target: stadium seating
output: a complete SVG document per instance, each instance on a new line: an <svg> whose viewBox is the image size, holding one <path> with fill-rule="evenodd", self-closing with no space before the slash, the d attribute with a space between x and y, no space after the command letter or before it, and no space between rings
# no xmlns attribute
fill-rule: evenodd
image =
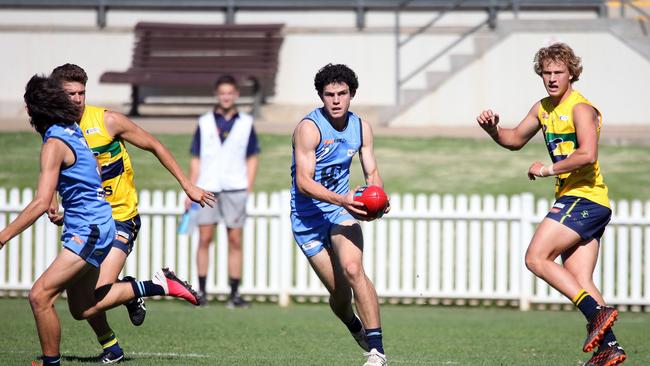
<svg viewBox="0 0 650 366"><path fill-rule="evenodd" d="M256 112L260 104L264 102L266 96L273 94L276 73L278 68L278 55L282 40L282 24L228 25L203 25L141 22L135 26L135 43L131 66L127 71L121 72L110 71L103 74L99 81L105 83L127 83L132 85L132 103L129 115L139 115L138 105L144 101L140 94L140 86L183 89L187 87L202 88L207 95L212 91L213 83L219 75L230 74L240 81L242 94L250 94L253 98L253 111Z"/></svg>

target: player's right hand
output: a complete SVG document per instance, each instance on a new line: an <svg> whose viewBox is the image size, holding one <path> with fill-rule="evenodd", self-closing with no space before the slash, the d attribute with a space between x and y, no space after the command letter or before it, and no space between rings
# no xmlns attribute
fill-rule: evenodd
<svg viewBox="0 0 650 366"><path fill-rule="evenodd" d="M347 212L357 219L364 220L368 220L368 214L364 207L364 203L354 200L354 196L355 192L359 189L358 185L354 190L350 190L347 194L343 196L343 201L341 205L347 210Z"/></svg>
<svg viewBox="0 0 650 366"><path fill-rule="evenodd" d="M185 208L189 210L191 203L189 200L193 201L201 205L201 207L205 207L206 204L210 207L214 207L215 201L216 203L216 198L214 194L210 192L204 190L192 184L188 189L185 190L187 197L185 204Z"/></svg>
<svg viewBox="0 0 650 366"><path fill-rule="evenodd" d="M498 132L499 115L491 110L489 109L481 112L477 118L478 123L488 134L492 135Z"/></svg>

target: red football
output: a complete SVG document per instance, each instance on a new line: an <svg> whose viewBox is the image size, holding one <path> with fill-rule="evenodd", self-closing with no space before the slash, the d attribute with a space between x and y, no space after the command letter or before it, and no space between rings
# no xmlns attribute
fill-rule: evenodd
<svg viewBox="0 0 650 366"><path fill-rule="evenodd" d="M363 203L368 214L368 217L373 218L379 218L383 215L384 211L388 205L388 197L382 188L376 185L371 185L369 186L362 186L354 193L354 200Z"/></svg>

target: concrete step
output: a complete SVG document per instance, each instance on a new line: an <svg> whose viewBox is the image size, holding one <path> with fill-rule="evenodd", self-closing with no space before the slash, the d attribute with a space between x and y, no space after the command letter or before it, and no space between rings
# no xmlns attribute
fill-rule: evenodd
<svg viewBox="0 0 650 366"><path fill-rule="evenodd" d="M436 71L430 71L426 72L426 77L427 85L429 90L433 90L440 86L451 74L450 72Z"/></svg>
<svg viewBox="0 0 650 366"><path fill-rule="evenodd" d="M453 73L458 71L464 68L472 62L477 59L477 54L452 54L449 56L451 65L451 72Z"/></svg>
<svg viewBox="0 0 650 366"><path fill-rule="evenodd" d="M501 39L498 34L490 33L480 33L482 34L477 34L473 37L475 53L478 55L482 55L494 47L494 45L498 43Z"/></svg>
<svg viewBox="0 0 650 366"><path fill-rule="evenodd" d="M414 103L419 99L425 95L427 94L428 90L426 89L404 89L401 93L401 105L404 106L408 106Z"/></svg>

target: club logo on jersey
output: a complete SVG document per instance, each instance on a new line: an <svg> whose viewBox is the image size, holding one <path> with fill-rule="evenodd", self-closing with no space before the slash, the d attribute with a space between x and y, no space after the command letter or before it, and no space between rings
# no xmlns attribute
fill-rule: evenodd
<svg viewBox="0 0 650 366"><path fill-rule="evenodd" d="M575 146L573 141L566 141L563 139L558 137L548 142L548 148L554 157L555 162L563 160L575 150L574 146Z"/></svg>
<svg viewBox="0 0 650 366"><path fill-rule="evenodd" d="M587 218L589 216L589 212L587 210L583 210L581 213L582 218Z"/></svg>
<svg viewBox="0 0 650 366"><path fill-rule="evenodd" d="M85 130L85 134L88 135L93 134L101 132L100 131L99 127L94 127Z"/></svg>

